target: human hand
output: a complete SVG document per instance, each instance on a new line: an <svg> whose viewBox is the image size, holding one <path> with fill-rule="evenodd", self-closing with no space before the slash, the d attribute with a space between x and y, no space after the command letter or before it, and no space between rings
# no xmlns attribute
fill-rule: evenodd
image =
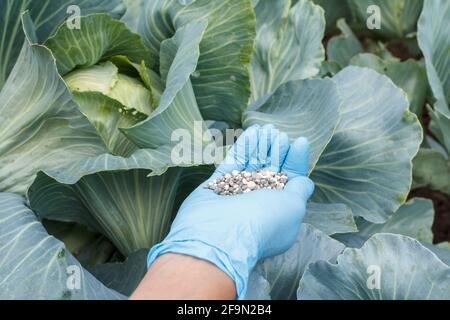
<svg viewBox="0 0 450 320"><path fill-rule="evenodd" d="M235 281L238 298L243 298L245 294L249 275L258 260L272 256L279 255L291 247L297 235L305 214L306 204L314 189L314 183L308 178L309 144L305 138L299 138L291 145L287 135L276 130L272 125L262 127L254 126L245 131L230 151L224 161L217 169L211 178L196 189L183 203L172 226L169 234L163 242L153 247L149 254L148 261L149 266L158 256L169 252L189 255L212 262ZM211 181L234 170L243 171L255 171L262 168L267 168L277 172L282 171L288 175L289 180L283 190L273 190L263 189L243 194L231 196L222 196L204 187Z"/></svg>

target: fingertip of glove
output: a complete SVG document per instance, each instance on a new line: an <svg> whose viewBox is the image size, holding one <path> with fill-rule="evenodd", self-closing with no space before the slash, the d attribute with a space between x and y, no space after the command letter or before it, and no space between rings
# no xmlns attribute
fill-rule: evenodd
<svg viewBox="0 0 450 320"><path fill-rule="evenodd" d="M279 143L280 147L284 147L288 150L290 147L290 140L288 135L284 132L280 132L278 139L279 139Z"/></svg>
<svg viewBox="0 0 450 320"><path fill-rule="evenodd" d="M305 137L299 137L294 141L293 146L296 150L300 151L307 152L309 151L310 145L309 140Z"/></svg>
<svg viewBox="0 0 450 320"><path fill-rule="evenodd" d="M298 193L300 195L306 200L307 200L311 197L314 192L315 188L315 184L314 183L310 178L303 176L299 176L290 180L287 184L285 190L292 192Z"/></svg>

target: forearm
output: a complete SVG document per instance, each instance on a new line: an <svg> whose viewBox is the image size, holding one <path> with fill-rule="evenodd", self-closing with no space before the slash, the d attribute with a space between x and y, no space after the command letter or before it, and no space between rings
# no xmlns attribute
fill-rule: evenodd
<svg viewBox="0 0 450 320"><path fill-rule="evenodd" d="M161 256L152 264L143 280L130 298L132 300L141 300L145 299L152 300L230 300L236 298L236 292L235 285L231 278L213 264L207 261L184 255L167 253Z"/></svg>

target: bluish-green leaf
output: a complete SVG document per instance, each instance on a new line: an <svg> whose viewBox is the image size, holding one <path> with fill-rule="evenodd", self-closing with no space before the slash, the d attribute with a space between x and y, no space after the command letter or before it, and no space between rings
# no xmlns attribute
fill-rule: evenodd
<svg viewBox="0 0 450 320"><path fill-rule="evenodd" d="M86 15L99 12L107 12L116 18L121 17L125 9L121 0L42 0L38 1L22 0L2 0L0 3L0 23L2 27L0 31L0 89L2 88L18 57L25 38L22 32L21 19L21 15L24 11L29 10L30 15L36 26L36 33L39 41L45 41L67 17L68 19L76 12L68 10L70 6L77 6L80 10L81 15Z"/></svg>
<svg viewBox="0 0 450 320"><path fill-rule="evenodd" d="M301 281L297 295L300 300L320 299L331 300L427 300L431 299L442 300L450 300L450 267L439 260L437 256L414 239L404 236L388 234L377 234L367 241L361 249L346 249L342 255L338 256L336 264L328 262L318 262L309 266Z"/></svg>
<svg viewBox="0 0 450 320"><path fill-rule="evenodd" d="M200 53L199 45L203 37L207 24L206 20L200 20L188 24L178 30L175 36L171 39L164 41L161 46L161 61L160 65L162 80L167 84L164 92L160 99L159 105L155 111L146 120L131 127L122 129L122 132L132 141L141 148L156 148L162 145L173 144L172 135L175 129L183 129L194 135L196 130L203 129L202 122L202 117L199 111L190 78L195 71Z"/></svg>
<svg viewBox="0 0 450 320"><path fill-rule="evenodd" d="M143 169L116 172L112 171L105 171L85 176L75 184L63 184L41 173L38 177L30 190L29 195L31 206L41 218L60 221L77 222L88 226L93 230L101 233L111 240L125 257L137 250L150 247L163 239L169 228L172 217L174 202L181 173L180 169L174 168L161 176L147 177L150 171Z"/></svg>
<svg viewBox="0 0 450 320"><path fill-rule="evenodd" d="M445 242L438 244L434 244L425 242L421 242L422 245L434 253L441 261L450 266L450 242ZM365 237L358 235L358 233L351 234L339 234L332 237L342 243L346 246L350 248L361 248L368 239Z"/></svg>
<svg viewBox="0 0 450 320"><path fill-rule="evenodd" d="M441 153L431 149L420 149L419 154L414 158L413 165L413 176L415 184L419 186L424 186L450 194L450 160Z"/></svg>
<svg viewBox="0 0 450 320"><path fill-rule="evenodd" d="M392 216L385 224L374 224L360 219L357 224L359 231L357 235L367 239L377 233L388 233L399 234L411 237L422 242L431 243L433 242L433 236L432 227L434 219L434 215L433 202L430 200L417 198L413 198L402 206Z"/></svg>
<svg viewBox="0 0 450 320"><path fill-rule="evenodd" d="M309 264L323 260L333 260L344 250L344 245L330 238L322 232L307 224L303 224L300 230L298 238L292 247L287 251L281 255L261 261L257 266L254 271L268 281L270 288L270 295L272 299L280 300L295 299L298 286L301 278ZM265 283L262 282L261 290L264 290Z"/></svg>
<svg viewBox="0 0 450 320"><path fill-rule="evenodd" d="M79 111L63 81L58 74L54 60L49 50L42 46L25 43L16 64L0 94L0 171L0 191L6 191L24 194L38 171L63 165L82 158L101 154L105 152L106 148L90 123Z"/></svg>
<svg viewBox="0 0 450 320"><path fill-rule="evenodd" d="M404 92L396 87L388 78L366 68L348 67L333 78L343 99L340 111L341 115L340 123L332 139L321 156L311 176L316 185L316 190L311 201L319 203L345 203L352 211L355 216L361 216L370 221L380 223L386 221L405 201L411 185L412 175L412 160L418 151L422 138L422 129L415 115L408 111L408 101Z"/></svg>
<svg viewBox="0 0 450 320"><path fill-rule="evenodd" d="M107 288L86 271L82 267L66 248L63 243L48 234L33 212L28 208L24 199L16 194L0 193L0 299L17 300L21 299L52 300L62 300L71 299L75 300L94 299L121 299L126 298L118 293ZM77 284L73 280L76 275L80 277L80 289L72 288L67 284ZM75 269L77 273L73 275Z"/></svg>
<svg viewBox="0 0 450 320"><path fill-rule="evenodd" d="M450 244L449 242L445 242L437 245L435 245L424 243L425 248L426 247L438 256L440 260L449 266L450 266Z"/></svg>
<svg viewBox="0 0 450 320"><path fill-rule="evenodd" d="M130 29L134 32L137 32L138 30L139 19L147 1L145 0L123 0L124 3L126 8L126 11L121 20L127 24Z"/></svg>
<svg viewBox="0 0 450 320"><path fill-rule="evenodd" d="M445 0L425 0L423 10L418 25L418 39L419 45L424 55L425 59L428 77L434 96L438 102L438 106L442 106L441 111L445 111L443 106L447 106L447 112L450 101L450 79L449 75L450 65L450 31L446 25L450 19L450 3Z"/></svg>
<svg viewBox="0 0 450 320"><path fill-rule="evenodd" d="M336 24L339 19L344 18L349 22L352 17L350 10L348 6L347 1L337 0L313 0L313 2L319 5L324 9L325 13L326 24L326 28L327 34L336 30ZM296 0L293 2L298 1Z"/></svg>
<svg viewBox="0 0 450 320"><path fill-rule="evenodd" d="M360 232L349 234L341 234L332 236L337 240L343 243L348 247L353 248L361 248L368 238L377 233L393 233L408 236L420 241L423 245L434 253L444 262L450 266L450 247L448 242L437 245L432 244L433 240L433 236L432 227L434 219L433 201L419 198L413 198L402 206L385 224L375 224L359 219L357 223Z"/></svg>
<svg viewBox="0 0 450 320"><path fill-rule="evenodd" d="M117 291L126 296L130 296L137 287L147 272L147 259L148 249L142 249L133 253L123 262L108 263L96 266L88 270L107 287Z"/></svg>
<svg viewBox="0 0 450 320"><path fill-rule="evenodd" d="M73 184L80 180L83 176L98 173L104 171L115 171L139 169L146 169L151 170L150 176L159 175L165 172L168 168L178 165L171 161L171 154L172 146L167 145L156 149L139 149L128 158L119 156L115 156L108 153L92 157L86 157L77 161L73 161L62 167L57 167L44 171L50 176L62 183Z"/></svg>
<svg viewBox="0 0 450 320"><path fill-rule="evenodd" d="M270 285L268 281L261 275L256 270L250 274L247 291L245 296L245 300L271 300L270 293Z"/></svg>
<svg viewBox="0 0 450 320"><path fill-rule="evenodd" d="M156 58L151 56L149 51L144 45L140 36L130 31L124 22L113 19L109 14L94 14L80 18L81 29L71 29L67 24L63 24L52 37L51 37L44 43L54 54L60 74L65 75L76 68L87 67L92 66L103 60L119 55L124 55L133 62L140 64L143 60L149 68L156 64Z"/></svg>
<svg viewBox="0 0 450 320"><path fill-rule="evenodd" d="M415 60L410 59L402 62L394 60L384 60L372 54L366 53L365 53L354 56L350 61L351 65L370 68L380 73L388 76L396 85L407 93L410 104L410 110L420 117L423 112L429 88L425 70L421 64Z"/></svg>
<svg viewBox="0 0 450 320"><path fill-rule="evenodd" d="M325 204L309 203L307 206L307 212L305 216L304 223L309 224L328 235L330 235L357 232L358 230L353 217L352 212L346 205L340 204Z"/></svg>
<svg viewBox="0 0 450 320"><path fill-rule="evenodd" d="M210 120L226 121L236 126L240 124L242 112L247 105L250 95L250 84L248 67L255 37L255 19L251 0L200 0L185 2L173 0L156 0L147 2L146 6L142 13L138 29L153 55L164 56L160 52L161 43L165 40L171 38L178 29L193 21L205 19L209 22L200 46L200 57L196 72L191 79L199 107L205 119Z"/></svg>
<svg viewBox="0 0 450 320"><path fill-rule="evenodd" d="M142 248L148 248L162 240L169 228L175 209L178 204L177 200L180 187L186 187L183 181L183 174L186 169L179 166L190 167L194 163L178 164L172 162L172 146L168 145L155 149L147 149L137 150L134 154L127 158L105 154L95 157L83 159L65 166L39 173L28 193L31 207L42 218L51 220L80 223L102 234L112 241L121 252L126 256Z"/></svg>
<svg viewBox="0 0 450 320"><path fill-rule="evenodd" d="M337 27L338 27L342 34L334 37L329 40L327 47L327 59L330 61L335 61L344 67L348 65L352 57L359 53L363 52L363 48L357 37L355 35L344 19L340 19L337 23Z"/></svg>
<svg viewBox="0 0 450 320"><path fill-rule="evenodd" d="M450 111L445 109L443 105L440 106L439 102L435 104L434 109L428 107L429 114L431 119L429 126L430 131L434 134L440 143L445 147L447 154L450 154Z"/></svg>
<svg viewBox="0 0 450 320"><path fill-rule="evenodd" d="M252 89L252 99L256 100L267 94L271 94L279 87L289 81L306 79L319 74L320 66L325 57L322 41L325 28L325 21L323 9L309 1L301 0L288 11L278 3L274 7L273 0L259 2L256 8L258 24L258 29L255 47L252 59L252 71L251 75ZM275 18L266 12L275 7L273 14Z"/></svg>
<svg viewBox="0 0 450 320"><path fill-rule="evenodd" d="M311 145L310 167L310 171L312 171L320 156L333 135L334 131L338 124L339 118L339 109L341 104L341 100L336 87L332 80L326 79L314 79L308 80L291 81L283 85L275 91L275 93L266 99L263 99L262 103L251 108L244 114L244 129L256 124L274 124L276 128L288 134L291 139L295 139L302 136L307 137Z"/></svg>

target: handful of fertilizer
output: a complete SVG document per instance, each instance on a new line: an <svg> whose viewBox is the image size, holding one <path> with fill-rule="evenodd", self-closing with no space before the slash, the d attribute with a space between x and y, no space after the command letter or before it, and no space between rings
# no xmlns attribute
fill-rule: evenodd
<svg viewBox="0 0 450 320"><path fill-rule="evenodd" d="M268 169L261 169L254 172L244 171L241 172L236 170L226 174L221 177L209 182L206 188L212 190L217 194L226 196L242 194L262 189L283 190L288 180L288 176L284 172L279 173Z"/></svg>

